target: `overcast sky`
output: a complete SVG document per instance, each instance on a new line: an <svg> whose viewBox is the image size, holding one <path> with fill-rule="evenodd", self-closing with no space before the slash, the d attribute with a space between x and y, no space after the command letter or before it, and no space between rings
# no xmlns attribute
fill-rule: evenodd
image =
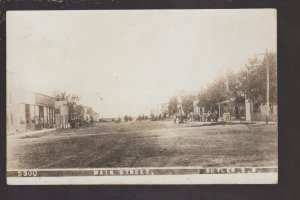
<svg viewBox="0 0 300 200"><path fill-rule="evenodd" d="M216 77L230 69L236 71L243 67L249 58L267 50L276 51L276 11L263 9L250 10L152 10L128 11L124 10L112 11L30 11L7 12L7 69L15 73L19 85L27 89L50 95L55 91L66 90L80 95L82 103L93 108L105 117L114 117L128 115L148 114L158 104L168 102L169 98L183 90L196 91L204 87ZM102 102L96 93L100 94Z"/></svg>

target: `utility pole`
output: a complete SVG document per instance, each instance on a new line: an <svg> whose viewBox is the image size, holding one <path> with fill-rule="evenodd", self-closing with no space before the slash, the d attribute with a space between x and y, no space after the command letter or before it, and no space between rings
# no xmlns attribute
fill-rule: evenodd
<svg viewBox="0 0 300 200"><path fill-rule="evenodd" d="M266 110L267 114L266 112L266 124L268 124L269 118L269 56L267 51L266 53L266 63L267 67L266 65L267 71L267 92L266 97L267 101L266 108L267 106Z"/></svg>
<svg viewBox="0 0 300 200"><path fill-rule="evenodd" d="M266 48L266 53L264 54L255 54L258 55L265 55L266 57L266 62L267 78L267 85L266 88L267 86L266 90L267 88L266 97L266 102L267 100L266 105L266 124L268 124L269 118L269 67L270 67L268 50Z"/></svg>

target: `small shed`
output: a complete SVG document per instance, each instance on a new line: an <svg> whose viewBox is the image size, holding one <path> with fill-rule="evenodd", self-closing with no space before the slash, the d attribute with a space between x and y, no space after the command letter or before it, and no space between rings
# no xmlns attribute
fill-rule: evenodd
<svg viewBox="0 0 300 200"><path fill-rule="evenodd" d="M240 101L236 102L235 99L229 99L231 100L227 100L217 103L219 110L219 118L224 121L229 121L237 119L241 120L245 118L246 117L245 102L246 101Z"/></svg>

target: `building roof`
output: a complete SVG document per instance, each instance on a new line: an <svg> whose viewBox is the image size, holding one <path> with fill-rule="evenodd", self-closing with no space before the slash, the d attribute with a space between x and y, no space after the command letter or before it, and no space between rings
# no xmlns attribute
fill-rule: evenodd
<svg viewBox="0 0 300 200"><path fill-rule="evenodd" d="M55 97L43 94L37 92L33 92L38 95L39 95L50 98L55 99Z"/></svg>
<svg viewBox="0 0 300 200"><path fill-rule="evenodd" d="M235 98L233 98L220 102L216 103L218 104L223 104L235 101Z"/></svg>

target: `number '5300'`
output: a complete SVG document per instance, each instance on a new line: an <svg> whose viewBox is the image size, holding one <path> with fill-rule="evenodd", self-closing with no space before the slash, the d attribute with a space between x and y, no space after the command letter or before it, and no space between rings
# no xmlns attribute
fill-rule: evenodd
<svg viewBox="0 0 300 200"><path fill-rule="evenodd" d="M21 177L33 177L37 176L37 171L33 171L32 170L28 171L18 171L18 176Z"/></svg>

